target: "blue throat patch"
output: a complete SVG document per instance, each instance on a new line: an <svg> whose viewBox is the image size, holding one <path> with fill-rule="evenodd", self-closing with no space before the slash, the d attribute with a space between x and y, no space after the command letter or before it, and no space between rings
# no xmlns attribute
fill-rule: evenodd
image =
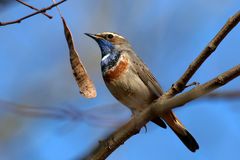
<svg viewBox="0 0 240 160"><path fill-rule="evenodd" d="M102 72L103 73L104 73L108 70L115 66L118 61L120 56L119 52L115 49L111 42L108 41L103 39L99 39L97 42L101 50L102 56L101 64Z"/></svg>
<svg viewBox="0 0 240 160"><path fill-rule="evenodd" d="M105 55L108 57L103 57L101 61L101 65L102 73L104 73L108 70L115 66L117 63L120 57L120 54L117 52L113 52L113 53L108 54L110 55Z"/></svg>

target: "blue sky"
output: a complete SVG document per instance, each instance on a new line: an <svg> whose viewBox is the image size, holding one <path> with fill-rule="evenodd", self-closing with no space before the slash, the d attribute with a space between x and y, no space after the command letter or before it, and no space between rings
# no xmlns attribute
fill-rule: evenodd
<svg viewBox="0 0 240 160"><path fill-rule="evenodd" d="M159 81L164 90L168 89L181 75L190 63L219 30L231 15L239 10L240 2L236 0L198 0L194 1L188 0L180 1L174 0L170 1L164 0L119 1L101 0L67 0L60 8L73 34L74 40L83 62L96 85L98 96L94 99L86 99L80 96L77 86L73 78L69 61L68 49L66 44L60 19L55 8L47 13L55 17L51 20L39 14L18 24L1 27L0 34L0 73L1 77L0 84L0 99L12 102L31 106L65 108L71 107L80 110L83 115L82 119L72 121L67 119L35 118L12 113L7 110L8 105L0 105L0 159L68 160L82 155L86 152L109 132L113 131L117 127L112 127L113 121L121 121L129 116L129 111L123 107L105 107L109 104L113 104L117 102L108 91L102 79L100 69L100 51L96 43L87 37L83 33L87 32L94 33L106 31L114 31L127 38L135 50L148 66ZM188 151L170 129L164 130L152 124L148 123L148 133L142 132L128 140L125 144L116 150L108 159L113 160L119 159L123 160L144 159L166 159L170 160L183 159L198 159L213 160L236 159L240 156L238 150L240 142L240 119L239 100L218 100L201 99L192 102L176 110L177 115L192 134L197 140L201 149L195 153ZM239 44L240 26L237 26L227 37L212 56L206 62L194 76L191 81L196 81L203 83L239 63ZM20 4L14 3L0 10L0 21L9 21L33 12ZM239 77L219 90L239 90ZM51 0L46 1L27 1L39 8L51 5Z"/></svg>

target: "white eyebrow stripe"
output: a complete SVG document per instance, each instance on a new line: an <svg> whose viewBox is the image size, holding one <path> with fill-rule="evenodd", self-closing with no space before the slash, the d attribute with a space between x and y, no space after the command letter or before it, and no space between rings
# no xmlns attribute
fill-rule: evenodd
<svg viewBox="0 0 240 160"><path fill-rule="evenodd" d="M102 60L103 61L108 57L110 56L110 53L109 53L103 57Z"/></svg>
<svg viewBox="0 0 240 160"><path fill-rule="evenodd" d="M117 37L124 39L125 38L115 33L109 32L104 32L101 34L111 34Z"/></svg>
<svg viewBox="0 0 240 160"><path fill-rule="evenodd" d="M125 38L117 34L113 33L111 33L115 36L123 39Z"/></svg>

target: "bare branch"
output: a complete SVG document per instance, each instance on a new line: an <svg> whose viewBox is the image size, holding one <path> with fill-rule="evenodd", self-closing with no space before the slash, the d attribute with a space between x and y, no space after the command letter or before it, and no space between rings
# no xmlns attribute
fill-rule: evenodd
<svg viewBox="0 0 240 160"><path fill-rule="evenodd" d="M215 78L202 85L200 85L197 87L185 93L183 93L168 100L165 101L167 102L162 102L165 100L161 100L161 97L156 103L156 105L160 104L169 103L164 107L162 106L161 108L157 107L155 111L158 116L160 112L161 112L175 108L184 105L184 104L211 92L212 91L226 84L227 83L240 75L240 65L237 65L231 69L221 74Z"/></svg>
<svg viewBox="0 0 240 160"><path fill-rule="evenodd" d="M48 118L51 119L75 119L76 116L81 115L81 112L76 110L73 111L72 108L68 107L64 108L60 107L44 107L30 106L21 104L17 104L12 102L1 100L0 101L0 107L1 109L5 109L6 111L10 111L13 113L30 117Z"/></svg>
<svg viewBox="0 0 240 160"><path fill-rule="evenodd" d="M238 99L239 101L240 97L240 90L236 91L229 91L215 92L209 94L205 96L205 98L209 98L214 99L218 98L225 99Z"/></svg>
<svg viewBox="0 0 240 160"><path fill-rule="evenodd" d="M15 0L18 2L34 10L39 11L39 9L35 8L35 7L30 5L27 3L20 0ZM52 16L48 15L48 14L43 12L42 14L49 18L50 19L52 19Z"/></svg>
<svg viewBox="0 0 240 160"><path fill-rule="evenodd" d="M62 3L66 1L67 0L63 0L59 2L50 6L39 10L33 13L18 19L13 21L5 22L0 22L0 26L3 26L17 23L21 23L21 21L22 21L33 16L41 13L45 13L46 11L51 9L56 6L61 4Z"/></svg>
<svg viewBox="0 0 240 160"><path fill-rule="evenodd" d="M186 85L191 78L194 74L200 67L205 60L213 53L221 42L232 29L239 23L240 19L240 11L238 11L235 15L228 19L228 20L226 23L213 39L210 42L205 48L194 61L190 64L188 68L185 72L180 78L170 89L167 93L167 96L171 97L183 91L184 90Z"/></svg>

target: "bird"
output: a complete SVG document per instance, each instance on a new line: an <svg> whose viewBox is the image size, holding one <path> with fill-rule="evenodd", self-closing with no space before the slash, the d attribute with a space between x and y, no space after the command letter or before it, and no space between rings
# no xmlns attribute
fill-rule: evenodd
<svg viewBox="0 0 240 160"><path fill-rule="evenodd" d="M115 98L124 105L128 107L131 111L133 116L137 115L147 107L149 107L151 103L158 98L164 93L158 82L144 62L140 58L134 51L127 39L120 35L116 33L112 32L104 32L100 33L93 34L89 33L84 34L94 39L97 43L100 48L101 52L101 66L102 76L105 83L108 89ZM163 113L161 116L154 119L151 121L163 128L167 128L168 125L183 143L190 151L195 152L199 147L198 143L194 138L187 130L174 113L170 110Z"/></svg>

